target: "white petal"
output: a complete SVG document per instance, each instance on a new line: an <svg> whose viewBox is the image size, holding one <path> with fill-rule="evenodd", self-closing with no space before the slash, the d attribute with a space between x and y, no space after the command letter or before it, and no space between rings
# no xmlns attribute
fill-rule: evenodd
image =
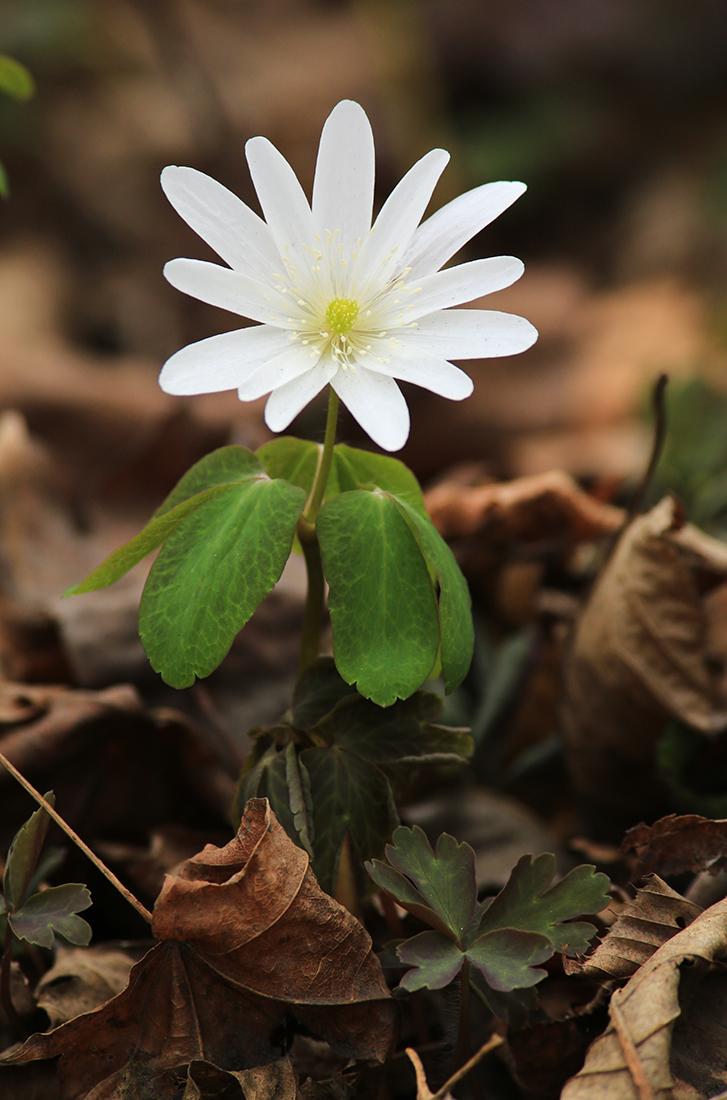
<svg viewBox="0 0 727 1100"><path fill-rule="evenodd" d="M271 393L265 408L265 421L272 431L279 432L285 429L305 406L314 398L334 376L338 368L330 358L318 361L309 371L286 383Z"/></svg>
<svg viewBox="0 0 727 1100"><path fill-rule="evenodd" d="M469 240L497 217L524 193L527 185L517 182L502 181L483 185L460 196L439 210L420 226L415 235L406 258L406 265L412 268L410 279L438 270Z"/></svg>
<svg viewBox="0 0 727 1100"><path fill-rule="evenodd" d="M413 321L436 310L459 305L509 286L522 276L524 269L523 262L514 257L491 257L456 266L419 279L416 291L407 297L400 296L398 305L392 303L391 319L387 322L382 311L381 327L386 328L402 315L393 313L397 309L405 309L404 322Z"/></svg>
<svg viewBox="0 0 727 1100"><path fill-rule="evenodd" d="M405 253L428 204L437 183L450 158L446 151L435 148L419 160L402 179L386 201L377 218L372 232L366 240L361 257L361 278L364 282L372 276L379 275L379 284L403 266ZM382 262L386 264L387 270L382 272Z"/></svg>
<svg viewBox="0 0 727 1100"><path fill-rule="evenodd" d="M317 228L306 197L293 170L279 151L264 137L255 137L246 143L246 156L255 188L268 225L282 259L290 261L294 266L310 275L311 262L309 253L303 250L302 245L309 246L314 243ZM286 275L290 275L290 265L286 263Z"/></svg>
<svg viewBox="0 0 727 1100"><path fill-rule="evenodd" d="M472 309L449 309L429 314L418 321L416 328L412 328L407 342L448 359L468 359L503 356L520 353L530 347L537 339L538 333L534 326L524 318L503 312Z"/></svg>
<svg viewBox="0 0 727 1100"><path fill-rule="evenodd" d="M173 287L185 293L207 303L262 323L271 323L278 327L293 329L293 323L288 320L290 305L271 288L241 273L209 262L178 257L164 266L164 275Z"/></svg>
<svg viewBox="0 0 727 1100"><path fill-rule="evenodd" d="M312 197L312 209L315 220L320 228L331 231L338 229L345 259L349 260L359 238L365 240L371 227L374 181L374 141L371 126L365 112L357 103L347 100L336 106L323 127L318 153Z"/></svg>
<svg viewBox="0 0 727 1100"><path fill-rule="evenodd" d="M385 450L394 451L401 449L409 436L410 420L407 404L396 382L391 377L371 372L358 363L355 370L339 370L331 384L340 398L360 425L373 441Z"/></svg>
<svg viewBox="0 0 727 1100"><path fill-rule="evenodd" d="M260 275L269 276L271 271L276 270L279 260L270 231L265 222L230 191L212 178L192 168L168 165L161 174L161 185L171 204L192 229L215 250L218 255L233 268L251 276Z"/></svg>
<svg viewBox="0 0 727 1100"><path fill-rule="evenodd" d="M366 355L366 368L377 373L415 384L443 397L453 400L462 400L470 396L475 386L470 377L451 363L403 340L386 359L375 355Z"/></svg>
<svg viewBox="0 0 727 1100"><path fill-rule="evenodd" d="M159 384L164 392L175 395L188 395L218 392L237 388L249 375L253 374L271 358L277 356L291 341L288 333L262 324L217 335L182 348L167 360L160 373Z"/></svg>
<svg viewBox="0 0 727 1100"><path fill-rule="evenodd" d="M288 347L280 354L264 363L238 387L238 395L241 401L252 401L284 385L288 382L311 370L317 361L311 357L310 349L298 343L291 346L288 338Z"/></svg>

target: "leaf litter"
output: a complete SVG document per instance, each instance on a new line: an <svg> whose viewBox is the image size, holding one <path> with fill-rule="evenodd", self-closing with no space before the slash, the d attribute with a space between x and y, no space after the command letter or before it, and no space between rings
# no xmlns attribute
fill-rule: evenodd
<svg viewBox="0 0 727 1100"><path fill-rule="evenodd" d="M210 845L166 881L154 910L152 930L160 942L131 970L128 988L95 1011L81 1015L46 1035L36 1035L6 1060L11 1064L60 1055L59 1079L64 1100L90 1095L145 1099L179 1096L177 1070L195 1061L209 1061L223 1070L253 1069L280 1060L286 1018L289 1014L351 1057L382 1062L392 1041L396 1010L367 934L355 918L320 890L308 867L308 857L288 839L264 800L251 800L236 838L221 850Z"/></svg>

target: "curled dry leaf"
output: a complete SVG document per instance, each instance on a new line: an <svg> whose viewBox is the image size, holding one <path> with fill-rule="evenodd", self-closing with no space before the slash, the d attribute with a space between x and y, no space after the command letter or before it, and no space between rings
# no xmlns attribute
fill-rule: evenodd
<svg viewBox="0 0 727 1100"><path fill-rule="evenodd" d="M563 957L565 973L587 976L621 978L629 977L665 943L696 918L702 911L700 907L689 901L673 890L656 875L650 875L644 888L638 889L636 898L626 906L594 952L583 961Z"/></svg>
<svg viewBox="0 0 727 1100"><path fill-rule="evenodd" d="M573 781L589 812L612 831L650 813L656 816L667 798L654 774L654 749L669 719L678 719L706 734L718 732L727 724L727 704L718 670L706 646L709 624L704 596L711 586L727 577L727 546L683 522L676 502L667 497L649 513L636 519L624 533L580 618L564 668L565 694L563 717L567 760Z"/></svg>
<svg viewBox="0 0 727 1100"><path fill-rule="evenodd" d="M724 1026L725 980L723 968L708 965L727 955L727 901L722 901L700 914L693 923L662 946L611 999L610 1022L605 1032L591 1045L583 1069L565 1085L560 1100L639 1100L647 1096L660 1100L671 1098L678 1077L682 1090L677 1094L697 1100L722 1091L727 1083L724 1068L727 1061L727 1030Z"/></svg>
<svg viewBox="0 0 727 1100"><path fill-rule="evenodd" d="M58 1071L63 1100L75 1100L91 1093L107 1100L177 1100L176 1067L201 1059L224 1070L237 1071L266 1065L280 1058L286 1019L293 1016L345 1054L362 1060L383 1061L392 1039L396 1010L367 933L355 918L321 891L309 868L307 854L290 842L264 798L249 801L237 835L224 849L211 845L167 878L153 913L153 930L160 942L132 969L128 987L103 1007L73 1020L48 1034L33 1036L6 1061L18 1063L61 1055Z"/></svg>
<svg viewBox="0 0 727 1100"><path fill-rule="evenodd" d="M711 820L695 814L683 815L670 815L660 819L651 826L641 823L628 830L622 842L622 852L634 851L638 860L635 874L639 876L653 870L669 875L693 872L707 871L715 875L727 867L727 820Z"/></svg>
<svg viewBox="0 0 727 1100"><path fill-rule="evenodd" d="M553 539L570 544L595 539L617 532L626 519L622 509L598 501L581 489L572 477L562 470L552 471L503 483L492 483L474 486L463 485L455 479L442 482L430 490L425 497L427 508L434 524L445 539L461 539L476 535L479 542L494 545L519 542L529 543Z"/></svg>

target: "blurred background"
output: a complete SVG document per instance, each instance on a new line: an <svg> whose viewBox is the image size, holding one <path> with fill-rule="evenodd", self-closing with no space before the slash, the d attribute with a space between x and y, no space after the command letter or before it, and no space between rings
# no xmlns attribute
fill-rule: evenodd
<svg viewBox="0 0 727 1100"><path fill-rule="evenodd" d="M135 532L192 461L227 441L255 447L267 439L262 401L243 406L232 393L184 400L163 395L156 382L163 360L186 343L235 327L239 320L175 292L162 278L163 263L174 256L216 258L169 206L158 185L165 164L189 164L215 177L257 208L244 156L246 139L264 133L286 155L309 193L320 129L334 104L346 96L360 101L372 121L377 143L377 204L418 157L438 144L453 154L431 209L473 186L500 178L526 181L528 193L469 245L465 259L508 252L525 260L526 274L515 286L477 304L524 314L540 329L540 341L522 356L465 364L477 383L472 399L454 404L410 388L413 434L402 456L427 485L455 465L464 479L537 474L561 466L603 500L622 503L648 463L652 432L648 399L660 371L668 371L671 431L659 483L679 490L692 517L712 530L727 526L727 307L727 7L722 0L507 0L11 0L0 2L0 51L27 65L38 87L27 103L0 97L0 157L9 178L10 197L0 205L0 485L5 669L14 678L42 679L57 674L58 649L50 645L45 668L38 639L51 626L72 637L76 679L94 684L130 674L126 644L143 663L135 636L136 597L105 595L93 625L80 623L93 598L61 602L57 596ZM94 667L100 621L114 623L113 600L124 623L101 671ZM315 435L321 429L321 408L304 412L294 430ZM343 419L340 438L370 447L351 419Z"/></svg>
<svg viewBox="0 0 727 1100"><path fill-rule="evenodd" d="M245 140L265 133L287 156L309 192L321 125L339 98L354 97L367 109L377 138L378 203L418 156L439 144L453 154L431 208L480 183L499 178L525 180L528 194L469 245L469 257L512 252L527 263L521 283L482 304L523 313L542 331L539 344L523 356L473 365L477 393L460 406L412 391L414 430L405 457L425 480L453 462L480 460L499 477L558 467L598 480L631 478L645 460L649 442L639 417L658 371L723 383L727 326L724 296L727 248L727 9L721 0L688 5L668 0L146 0L1 0L0 51L26 64L38 84L30 102L0 101L0 156L8 174L12 197L0 207L0 404L21 410L31 428L101 486L106 473L143 452L160 431L168 451L181 410L204 436L235 432L242 442L263 441L262 402L246 408L231 394L185 402L159 394L155 379L164 359L184 344L236 325L236 319L174 292L161 277L163 262L175 255L214 258L167 204L157 180L166 163L189 164L216 177L256 208L244 155ZM207 448L180 429L175 447ZM316 432L315 410L297 427ZM358 430L348 421L342 433L355 442Z"/></svg>

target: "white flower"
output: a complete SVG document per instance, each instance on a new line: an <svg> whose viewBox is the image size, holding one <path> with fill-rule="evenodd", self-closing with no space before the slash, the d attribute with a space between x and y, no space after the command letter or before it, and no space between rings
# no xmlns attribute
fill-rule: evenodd
<svg viewBox="0 0 727 1100"><path fill-rule="evenodd" d="M465 193L419 225L449 154L435 148L415 164L393 191L372 226L374 147L371 126L363 109L351 100L338 103L323 127L310 206L290 165L265 137L252 138L245 147L249 167L266 222L218 182L191 168L171 166L162 171L162 187L175 209L230 267L192 259L175 258L164 267L165 276L174 287L198 299L255 321L256 325L217 335L181 349L164 364L159 383L168 394L187 395L237 389L240 400L254 400L270 392L264 416L272 431L281 431L329 383L373 441L388 451L399 450L409 435L409 410L395 379L412 382L450 399L460 400L472 394L472 380L449 360L507 355L526 350L538 336L526 319L500 312L450 308L511 285L524 271L521 261L512 257L482 259L439 270L470 238L521 196L526 186L516 182L491 183Z"/></svg>

